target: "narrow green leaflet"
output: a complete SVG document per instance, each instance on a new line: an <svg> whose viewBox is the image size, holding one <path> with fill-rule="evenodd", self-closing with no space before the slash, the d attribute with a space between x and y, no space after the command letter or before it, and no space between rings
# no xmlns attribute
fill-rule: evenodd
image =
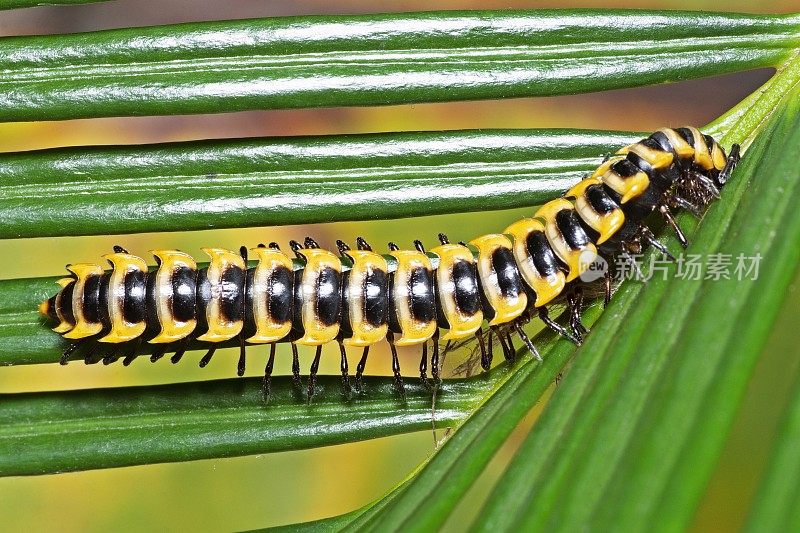
<svg viewBox="0 0 800 533"><path fill-rule="evenodd" d="M267 404L262 401L261 379L251 378L153 386L35 393L0 394L0 476L40 474L292 450L350 442L431 428L431 393L416 380L408 379L406 402L394 391L392 378L366 377L364 395L353 394L349 400L340 392L340 377L321 375L313 403L306 403L305 390L296 393L288 376L273 378L272 394ZM483 396L506 378L501 368L489 378L445 382L437 400L436 421L443 426L453 425L467 416Z"/></svg>
<svg viewBox="0 0 800 533"><path fill-rule="evenodd" d="M76 5L106 1L108 0L0 0L0 10L7 10L19 8L46 6L53 6L62 5L66 6L71 5Z"/></svg>
<svg viewBox="0 0 800 533"><path fill-rule="evenodd" d="M339 376L320 376L314 401L307 404L304 392L293 389L290 376L275 377L268 405L263 402L260 379L252 378L153 386L35 393L0 394L0 475L29 475L300 449L368 439L431 428L432 416L432 392L417 379L407 379L405 401L394 391L392 378L365 377L363 394L342 395ZM555 377L575 347L561 341L540 371L537 363L525 353L514 367L503 365L471 378L443 381L436 394L435 421L440 427L455 426L480 407L480 414L457 439L448 441L446 455L436 454L433 465L462 452L463 445L492 434L494 441L501 442L527 410L511 400L513 394L524 394L526 398L537 398ZM546 331L535 338L546 351L556 340ZM486 454L481 460L488 461L492 454Z"/></svg>
<svg viewBox="0 0 800 533"><path fill-rule="evenodd" d="M48 120L119 115L183 114L273 108L390 104L566 94L651 84L777 65L798 42L800 19L796 16L763 16L739 14L594 10L554 11L487 11L303 17L214 22L115 30L70 35L11 37L0 40L0 120Z"/></svg>
<svg viewBox="0 0 800 533"><path fill-rule="evenodd" d="M785 411L784 419L771 455L771 460L756 496L756 501L749 514L747 526L747 531L755 533L762 531L797 531L800 525L800 485L797 481L800 477L800 456L797 452L797 444L800 440L800 377L799 375L792 397Z"/></svg>
<svg viewBox="0 0 800 533"><path fill-rule="evenodd" d="M561 193L611 150L637 139L634 134L575 130L486 130L209 141L126 147L67 148L0 155L0 238L126 233L288 224L403 217L517 207L541 203Z"/></svg>

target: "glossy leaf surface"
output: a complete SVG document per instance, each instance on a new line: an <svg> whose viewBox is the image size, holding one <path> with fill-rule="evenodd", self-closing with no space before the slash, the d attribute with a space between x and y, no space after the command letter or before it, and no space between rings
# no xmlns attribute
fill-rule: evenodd
<svg viewBox="0 0 800 533"><path fill-rule="evenodd" d="M48 120L103 116L202 113L253 109L390 104L566 94L652 84L776 65L798 44L800 19L793 17L669 12L572 10L568 11L451 12L282 18L200 23L156 27L123 29L63 36L8 37L0 40L0 120Z"/></svg>
<svg viewBox="0 0 800 533"><path fill-rule="evenodd" d="M592 168L605 153L638 138L631 133L561 130L466 131L213 141L127 147L70 148L0 155L0 238L149 232L391 218L518 207L540 203L557 196Z"/></svg>

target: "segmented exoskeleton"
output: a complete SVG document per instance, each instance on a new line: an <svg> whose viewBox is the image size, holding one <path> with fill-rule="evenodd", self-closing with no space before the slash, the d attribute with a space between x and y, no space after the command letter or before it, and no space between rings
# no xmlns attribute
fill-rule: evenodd
<svg viewBox="0 0 800 533"><path fill-rule="evenodd" d="M468 243L453 244L440 234L440 245L426 251L418 240L414 249L402 249L390 242L388 253L379 255L360 237L354 250L339 240L337 253L322 249L312 238L290 244L294 259L273 243L234 253L220 248L203 248L211 262L201 269L190 255L174 250L154 250L157 267L151 271L145 261L119 247L105 257L112 270L88 263L67 265L70 276L60 280L61 290L40 306L41 313L59 323L53 330L74 342L63 354L62 365L81 342L92 340L111 346L129 345L124 364L130 364L142 340L154 345L153 361L174 350L173 362L180 360L192 339L211 346L199 365L206 366L219 343L238 338L241 350L237 373L244 374L245 344L270 344L271 350L265 373L265 391L268 387L278 341L292 343L294 376L299 385L299 363L296 345L317 346L307 392L311 397L323 345L335 341L340 346L342 379L349 388L346 346L364 349L355 375L360 381L370 346L387 339L391 348L397 389L403 388L396 346L422 345L421 376L427 381L427 341L432 341L431 374L439 380L439 342L479 336L484 370L492 363L492 343L481 336L483 321L499 341L507 360L513 358L512 331L539 357L521 325L539 316L549 327L579 344L586 331L580 321L583 282L579 277L598 256L609 260L618 253L629 258L648 243L669 256L667 248L657 241L645 221L651 213L658 211L685 247L688 242L672 216L672 208L685 208L698 215L719 193L739 159L739 147L734 145L729 156L713 138L689 127L674 129L665 128L609 157L592 173L560 197L543 205L529 218L519 220L500 233L479 236ZM570 318L568 328L549 318L546 307L557 299L566 301ZM611 272L605 271L605 302L611 297ZM121 357L117 349L103 359L107 364Z"/></svg>

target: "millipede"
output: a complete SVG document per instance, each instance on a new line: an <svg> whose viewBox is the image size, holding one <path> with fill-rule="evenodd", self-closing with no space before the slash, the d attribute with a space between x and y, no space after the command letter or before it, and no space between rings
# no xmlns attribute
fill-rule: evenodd
<svg viewBox="0 0 800 533"><path fill-rule="evenodd" d="M499 344L507 361L515 357L512 335L518 337L536 359L541 357L522 327L536 317L557 333L580 345L587 331L581 322L584 280L580 277L594 260L619 257L628 262L648 244L672 259L668 248L656 239L647 220L659 214L685 248L687 241L672 212L684 208L699 217L724 186L740 158L738 144L727 154L717 141L693 127L664 128L606 158L598 168L557 199L543 204L532 216L513 223L501 233L482 235L466 243L453 243L439 233L439 245L427 251L418 239L410 250L389 242L387 254L379 254L360 236L353 248L338 240L336 253L322 248L311 238L288 244L294 258L272 243L234 252L218 248L202 248L210 263L201 269L191 256L178 250L154 250L155 268L118 246L104 257L111 270L94 263L67 264L70 275L59 280L60 291L40 305L40 313L57 323L55 331L71 342L60 357L63 365L80 346L91 341L107 346L102 361L107 364L122 358L129 365L144 341L152 345L152 362L173 351L172 362L177 364L193 340L208 344L208 352L200 359L200 367L207 365L220 343L239 340L238 376L244 374L246 345L269 344L270 351L264 374L264 394L268 396L277 343L288 342L292 350L292 374L296 387L302 386L297 345L316 346L307 387L309 400L313 395L323 344L339 343L343 388L351 390L346 347L363 350L354 377L359 388L370 347L386 339L390 347L396 389L404 390L396 347L421 346L420 378L428 384L429 343L431 379L439 382L440 343L477 337L484 371L492 365L494 341ZM565 304L568 324L564 325L548 316L548 305ZM605 304L612 296L612 275L607 268L603 278Z"/></svg>

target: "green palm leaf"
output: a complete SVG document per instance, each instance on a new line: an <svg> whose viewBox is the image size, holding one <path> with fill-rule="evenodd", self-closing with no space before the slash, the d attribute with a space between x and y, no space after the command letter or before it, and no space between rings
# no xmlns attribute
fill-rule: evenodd
<svg viewBox="0 0 800 533"><path fill-rule="evenodd" d="M383 500L347 515L304 525L305 529L433 529L444 525L494 453L559 372L566 376L475 522L474 529L684 528L689 522L718 459L757 356L800 257L791 243L800 241L800 220L791 208L799 199L797 101L800 17L598 11L445 13L276 19L195 24L68 35L0 39L0 120L23 120L333 105L362 105L576 93L647 84L769 66L779 70L765 86L706 129L748 149L741 168L699 227L684 218L693 235L693 252L763 255L761 276L753 282L665 280L624 284L605 313L593 306L585 318L598 323L580 350L544 332L536 338L545 358L542 365L523 354L515 367L500 366L484 377L446 381L437 400L438 422L460 427L431 459ZM1 155L0 237L79 235L383 218L514 207L542 202L557 195L610 151L636 137L621 133L568 131L487 131L198 142L138 147L87 147ZM429 425L429 395L412 379L406 404L399 401L386 378L368 378L364 397L342 398L333 377L321 379L322 394L309 406L295 396L287 378L276 378L271 405L264 407L255 380L0 396L0 475L35 474L305 448L418 430ZM64 345L38 319L35 305L51 291L52 278L0 281L0 365L54 362ZM789 449L796 425L790 412L750 524L791 525L784 503L793 499L796 474ZM446 192L426 199L431 188Z"/></svg>

